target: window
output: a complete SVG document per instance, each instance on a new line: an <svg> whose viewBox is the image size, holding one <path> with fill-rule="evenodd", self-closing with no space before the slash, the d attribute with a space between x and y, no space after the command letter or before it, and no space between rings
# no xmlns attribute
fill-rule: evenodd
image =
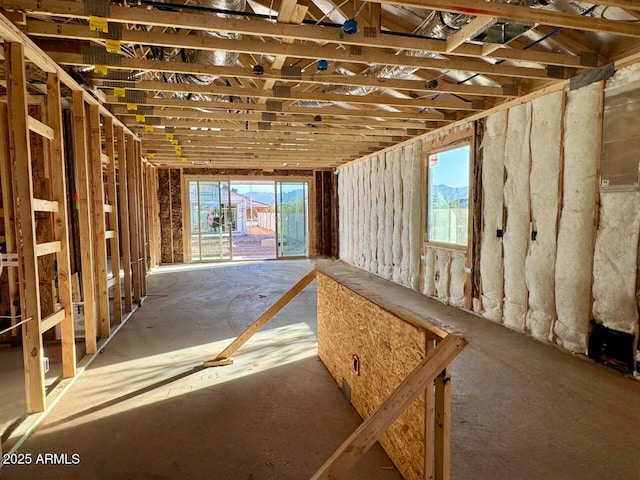
<svg viewBox="0 0 640 480"><path fill-rule="evenodd" d="M432 242L452 244L466 247L468 242L470 145L464 144L428 155L427 190L427 240Z"/></svg>

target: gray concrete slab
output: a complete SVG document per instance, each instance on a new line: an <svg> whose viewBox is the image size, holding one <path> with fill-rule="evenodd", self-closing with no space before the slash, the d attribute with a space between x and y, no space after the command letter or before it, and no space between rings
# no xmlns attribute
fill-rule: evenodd
<svg viewBox="0 0 640 480"><path fill-rule="evenodd" d="M212 358L312 267L307 260L226 265L161 268L149 277L149 298L43 422L19 452L31 455L31 465L4 466L1 479L84 479L117 480L204 479L307 479L361 422L317 357L315 283L306 289L236 354L233 366L201 369L202 362ZM401 478L383 451L376 445L347 478L395 480ZM80 465L51 465L35 464L47 460L38 454L69 454L68 461L72 464L77 453Z"/></svg>

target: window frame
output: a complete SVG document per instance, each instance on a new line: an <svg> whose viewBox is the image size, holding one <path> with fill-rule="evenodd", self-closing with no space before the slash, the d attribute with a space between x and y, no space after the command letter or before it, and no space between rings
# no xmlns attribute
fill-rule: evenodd
<svg viewBox="0 0 640 480"><path fill-rule="evenodd" d="M423 198L423 210L424 214L423 231L423 245L426 247L433 247L457 251L469 252L472 246L472 234L471 227L473 219L473 177L475 157L474 134L468 131L459 132L462 135L453 135L446 137L441 141L430 142L424 145L423 156L423 187L425 188ZM431 176L429 173L429 157L434 154L438 154L464 146L469 146L468 177L468 193L467 240L466 245L429 240L429 235L430 209L429 200L431 188Z"/></svg>

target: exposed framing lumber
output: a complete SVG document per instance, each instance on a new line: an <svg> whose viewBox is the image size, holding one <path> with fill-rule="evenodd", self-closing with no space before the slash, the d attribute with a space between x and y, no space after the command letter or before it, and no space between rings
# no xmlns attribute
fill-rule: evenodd
<svg viewBox="0 0 640 480"><path fill-rule="evenodd" d="M316 278L316 269L310 271L255 321L229 345L212 360L203 362L203 367L209 367L225 365L229 365L230 357L258 331L263 327L283 308Z"/></svg>
<svg viewBox="0 0 640 480"><path fill-rule="evenodd" d="M80 92L84 101L90 104L98 105L103 114L110 115L110 112L96 100L93 96L88 93L62 68L43 51L8 19L4 15L0 14L0 37L6 41L19 43L23 45L25 57L43 71L49 73L56 73L61 81L74 92ZM30 8L19 4L11 7L3 2L0 6L1 8L21 10ZM124 126L119 119L114 118L114 123ZM59 2L66 3L68 7L70 2Z"/></svg>
<svg viewBox="0 0 640 480"><path fill-rule="evenodd" d="M463 44L481 30L491 24L495 21L493 17L482 16L478 16L454 34L446 39L446 52L450 53Z"/></svg>
<svg viewBox="0 0 640 480"><path fill-rule="evenodd" d="M43 358L43 343L42 339L38 265L36 255L36 236L32 205L33 186L26 89L24 46L20 43L5 41L4 47L9 119L9 144L11 156L11 170L13 182L17 252L19 261L21 308L23 319L33 318L22 326L26 397L26 407L29 412L45 411L46 405Z"/></svg>
<svg viewBox="0 0 640 480"><path fill-rule="evenodd" d="M47 331L59 324L63 322L65 318L71 313L62 309L60 310L53 313L42 319L41 324L41 329L42 333Z"/></svg>
<svg viewBox="0 0 640 480"><path fill-rule="evenodd" d="M140 252L138 208L137 183L136 178L137 166L136 145L133 136L127 136L126 147L126 166L128 201L128 212L130 243L130 258L133 293L133 302L140 303L141 299Z"/></svg>
<svg viewBox="0 0 640 480"><path fill-rule="evenodd" d="M85 343L87 355L97 352L96 309L96 292L93 279L94 266L93 253L93 222L90 180L91 174L87 141L87 117L85 103L82 92L74 90L73 95L74 127L74 138L76 157L78 198L80 207L78 212L80 231L81 262L82 270L82 295L85 319Z"/></svg>
<svg viewBox="0 0 640 480"><path fill-rule="evenodd" d="M0 180L2 188L2 213L4 221L6 251L9 253L15 253L16 249L14 213L14 200L11 169L11 161L9 149L9 130L7 104L0 104L0 145ZM14 326L18 323L18 306L14 304L19 298L18 271L14 268L9 268L7 274L8 282L9 304L11 319L11 325ZM17 328L11 331L12 338L18 335Z"/></svg>
<svg viewBox="0 0 640 480"><path fill-rule="evenodd" d="M54 132L52 128L35 118L29 115L28 120L29 129L35 133L40 135L49 140L54 140Z"/></svg>
<svg viewBox="0 0 640 480"><path fill-rule="evenodd" d="M346 118L350 117L394 119L400 120L404 119L409 120L436 121L450 122L442 114L422 113L415 111L394 111L367 109L354 110L330 107L309 108L301 107L287 107L283 105L281 112L277 112L278 117L287 118L294 123L300 117L299 121L313 120L316 115L320 115L324 118L330 116ZM244 118L244 115L253 120L261 119L261 113L270 111L265 107L253 104L240 105L238 109L238 104L221 102L220 113L210 113L204 118L216 118L215 115L222 119L232 119L236 120ZM167 115L170 111L183 112L187 114L196 113L185 106L166 106L162 108L146 105L148 116L156 116ZM125 106L116 101L111 108L112 112L117 115L129 113ZM233 104L234 109L244 112L243 114L234 114L226 113Z"/></svg>
<svg viewBox="0 0 640 480"><path fill-rule="evenodd" d="M386 430L398 417L434 380L439 373L448 366L466 345L466 341L460 335L448 334L434 349L427 353L426 357L407 377L398 387L355 431L334 453L311 478L311 480L332 479L342 478L349 470L370 449Z"/></svg>
<svg viewBox="0 0 640 480"><path fill-rule="evenodd" d="M148 212L146 207L145 188L145 172L144 165L141 154L141 141L135 141L137 166L136 177L138 201L139 234L140 242L140 256L139 260L140 266L140 293L142 298L146 297L147 278L148 262L147 264L148 254L148 227L147 216Z"/></svg>
<svg viewBox="0 0 640 480"><path fill-rule="evenodd" d="M439 480L449 480L451 475L451 378L451 372L450 367L446 367L435 380L435 435L434 440L435 478Z"/></svg>
<svg viewBox="0 0 640 480"><path fill-rule="evenodd" d="M47 200L34 198L32 202L33 207L34 211L47 212L57 213L60 211L58 201L53 201Z"/></svg>
<svg viewBox="0 0 640 480"><path fill-rule="evenodd" d="M116 174L115 143L113 120L110 116L104 116L104 122L106 155L111 159L107 167L107 194L110 205L110 212L105 208L104 213L108 215L108 226L109 230L105 233L105 238L109 240L109 246L112 269L112 273L114 281L113 288L113 314L115 323L120 324L123 318L122 299L120 272L121 268L120 263L120 253L118 210L118 200L116 180Z"/></svg>
<svg viewBox="0 0 640 480"><path fill-rule="evenodd" d="M38 257L56 253L59 253L61 250L61 241L54 241L38 244L36 244L35 251L36 256Z"/></svg>
<svg viewBox="0 0 640 480"><path fill-rule="evenodd" d="M491 2L480 0L371 0L378 3L390 3L403 6L475 15L483 15L542 24L579 30L597 32L605 32L623 36L640 37L640 26L631 22L588 18L579 15L539 9L535 9L507 4Z"/></svg>
<svg viewBox="0 0 640 480"><path fill-rule="evenodd" d="M545 69L506 65L464 59L460 60L414 57L387 54L378 54L376 62L383 65L400 66L408 66L418 69L439 71L444 70L450 70L508 77L537 79L544 80L549 79ZM171 62L130 58L123 58L116 63L112 62L107 63L108 67L115 70L150 70L171 73L187 73L213 75L229 75L231 66L224 69L212 65L172 61ZM81 54L53 52L48 52L51 58L60 64L79 66L92 66ZM365 64L369 63L366 54L355 56L348 53L331 53L329 60ZM318 57L318 49L314 48L298 55L302 58ZM250 78L249 69L238 69L236 77L243 78ZM279 75L274 71L270 71L268 75L280 80ZM340 50L331 50L331 52L343 52Z"/></svg>
<svg viewBox="0 0 640 480"><path fill-rule="evenodd" d="M93 233L94 279L96 286L97 300L97 319L98 335L103 338L109 337L111 329L110 324L110 316L109 299L107 283L107 253L105 233L106 229L104 208L105 198L102 168L101 131L100 122L100 112L97 105L88 105L89 146L89 157L91 168L90 182L91 186Z"/></svg>
<svg viewBox="0 0 640 480"><path fill-rule="evenodd" d="M125 152L125 134L122 126L116 126L118 169L118 203L120 218L120 242L122 253L122 259L124 275L123 281L124 287L124 311L131 312L133 307L132 296L131 259L129 217L129 210L127 176L127 154Z"/></svg>
<svg viewBox="0 0 640 480"><path fill-rule="evenodd" d="M421 50L445 53L445 42L412 38L386 38L383 43L377 38L367 38L362 32L345 37L339 29L329 29L313 25L291 25L280 23L276 24L255 19L222 19L214 16L193 13L152 11L140 8L127 8L111 5L109 11L109 21L121 23L137 23L161 27L176 27L194 30L226 31L243 34L286 39L311 40L351 45L413 50ZM640 36L637 26L630 23L601 19L593 19L545 10L537 10L509 5L485 2L481 0L458 0L451 2L444 0L374 0L375 3L388 3L424 9L432 9L476 15L505 18L588 31L600 31L636 37ZM16 0L1 2L5 8L23 9L35 14L52 14L65 17L88 18L82 5L74 5L62 0ZM460 55L465 53L455 52Z"/></svg>

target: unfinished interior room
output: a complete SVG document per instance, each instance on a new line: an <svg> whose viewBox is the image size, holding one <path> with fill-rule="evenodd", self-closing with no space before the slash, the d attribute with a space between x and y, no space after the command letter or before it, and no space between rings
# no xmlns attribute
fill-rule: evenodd
<svg viewBox="0 0 640 480"><path fill-rule="evenodd" d="M493 0L0 0L0 478L14 479L427 480L640 480L640 0Z"/></svg>

